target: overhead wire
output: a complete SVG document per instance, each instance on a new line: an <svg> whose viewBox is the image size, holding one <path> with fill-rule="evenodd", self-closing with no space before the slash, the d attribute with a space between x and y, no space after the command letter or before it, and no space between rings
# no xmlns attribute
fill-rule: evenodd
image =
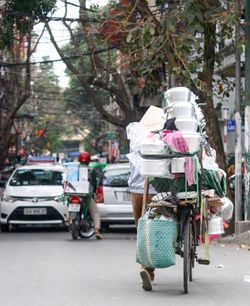
<svg viewBox="0 0 250 306"><path fill-rule="evenodd" d="M44 15L35 15L30 13L18 11L10 11L6 10L5 12L6 16L19 17L29 17L34 20L36 20L38 19L42 21L64 21L75 22L84 21L90 23L95 23L99 22L98 19L90 18L84 19L86 18L79 18L61 17L56 17Z"/></svg>
<svg viewBox="0 0 250 306"><path fill-rule="evenodd" d="M58 62L71 59L76 59L80 57L81 56L76 55L74 56L67 56L60 59L49 60L41 61L29 62L30 65L43 64L49 63ZM90 55L103 53L108 51L116 49L115 45L110 47L94 51L90 53L91 52L83 52L82 55L85 56L90 56ZM0 67L6 67L19 66L23 66L28 64L25 62L16 63L12 63L0 61Z"/></svg>

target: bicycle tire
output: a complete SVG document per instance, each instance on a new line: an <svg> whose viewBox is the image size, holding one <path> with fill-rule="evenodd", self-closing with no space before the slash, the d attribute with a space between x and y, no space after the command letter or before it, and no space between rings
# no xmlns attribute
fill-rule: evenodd
<svg viewBox="0 0 250 306"><path fill-rule="evenodd" d="M192 268L191 265L192 265L191 260L191 243L190 245L191 239L191 218L189 215L186 219L184 227L183 247L183 278L184 292L186 295L189 291L190 273L190 272Z"/></svg>
<svg viewBox="0 0 250 306"><path fill-rule="evenodd" d="M194 225L192 221L190 224L190 268L189 281L191 282L193 279L193 270L195 262L196 244L195 237L196 233L195 228L195 223Z"/></svg>

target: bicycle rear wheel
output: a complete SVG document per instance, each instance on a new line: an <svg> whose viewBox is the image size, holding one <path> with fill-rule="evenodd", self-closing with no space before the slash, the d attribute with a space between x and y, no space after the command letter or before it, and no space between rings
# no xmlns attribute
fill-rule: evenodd
<svg viewBox="0 0 250 306"><path fill-rule="evenodd" d="M188 293L189 289L189 283L192 279L192 252L191 253L192 245L192 231L191 216L188 216L185 222L184 228L183 247L183 277L184 293Z"/></svg>
<svg viewBox="0 0 250 306"><path fill-rule="evenodd" d="M190 271L189 280L192 281L193 279L193 269L195 264L196 256L196 242L197 244L196 235L196 223L195 219L192 219L191 217L190 222L190 257L191 262L190 267Z"/></svg>

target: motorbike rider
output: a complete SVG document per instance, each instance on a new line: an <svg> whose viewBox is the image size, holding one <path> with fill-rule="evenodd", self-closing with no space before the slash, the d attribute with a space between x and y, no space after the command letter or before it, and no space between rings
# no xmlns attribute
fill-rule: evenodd
<svg viewBox="0 0 250 306"><path fill-rule="evenodd" d="M102 237L100 231L100 223L101 225L100 219L100 215L96 204L93 198L93 196L96 190L97 186L97 180L95 170L88 167L88 173L89 181L93 188L93 195L91 195L90 208L89 208L91 216L94 222L95 231L95 235L96 239L102 239ZM80 163L80 164L88 166L91 159L91 157L90 153L86 152L81 152L78 159Z"/></svg>

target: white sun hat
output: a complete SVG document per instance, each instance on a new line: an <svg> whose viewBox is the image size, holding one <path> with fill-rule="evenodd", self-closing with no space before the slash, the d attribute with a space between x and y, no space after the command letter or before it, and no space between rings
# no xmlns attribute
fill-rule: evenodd
<svg viewBox="0 0 250 306"><path fill-rule="evenodd" d="M162 130L165 122L166 120L165 115L163 109L155 106L151 105L145 113L140 121L141 124L145 127L151 132L156 132Z"/></svg>

